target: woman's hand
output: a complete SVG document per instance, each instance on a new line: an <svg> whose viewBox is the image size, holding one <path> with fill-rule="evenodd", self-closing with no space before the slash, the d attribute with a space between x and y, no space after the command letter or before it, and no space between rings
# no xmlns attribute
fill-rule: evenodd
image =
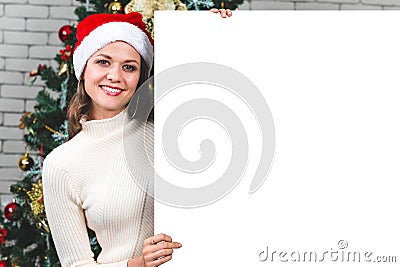
<svg viewBox="0 0 400 267"><path fill-rule="evenodd" d="M232 11L229 9L222 9L212 8L210 11L214 13L220 13L220 14L222 18L231 17L232 15Z"/></svg>
<svg viewBox="0 0 400 267"><path fill-rule="evenodd" d="M161 233L149 238L144 241L142 252L142 256L128 261L128 267L156 267L172 259L173 250L182 247L182 244L176 242L172 242L172 238L165 234Z"/></svg>

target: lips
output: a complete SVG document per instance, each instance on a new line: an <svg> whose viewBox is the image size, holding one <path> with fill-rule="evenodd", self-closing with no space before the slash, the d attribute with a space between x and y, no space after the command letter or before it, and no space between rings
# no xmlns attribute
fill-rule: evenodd
<svg viewBox="0 0 400 267"><path fill-rule="evenodd" d="M100 87L103 91L105 93L110 96L117 96L121 94L124 90L120 88L116 87L101 85Z"/></svg>

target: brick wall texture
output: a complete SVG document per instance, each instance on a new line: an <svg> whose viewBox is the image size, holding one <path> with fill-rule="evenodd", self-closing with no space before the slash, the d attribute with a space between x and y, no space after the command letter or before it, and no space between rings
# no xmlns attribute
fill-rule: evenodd
<svg viewBox="0 0 400 267"><path fill-rule="evenodd" d="M12 201L12 196L9 191L10 185L22 179L23 173L17 166L19 158L24 154L26 144L22 141L23 131L18 128L20 116L25 112L33 110L37 92L42 89L43 83L38 81L31 85L32 80L29 76L29 72L40 64L58 66L52 59L64 46L58 37L58 31L61 26L68 24L73 24L76 18L74 11L79 2L75 0L0 0L0 206L2 207ZM34 151L30 155L37 161L37 155Z"/></svg>
<svg viewBox="0 0 400 267"><path fill-rule="evenodd" d="M39 80L31 87L29 72L39 64L58 66L51 60L63 46L57 36L60 27L67 24L73 24L75 19L74 10L79 3L75 0L0 0L0 206L7 204L12 198L9 192L9 185L21 179L23 175L17 165L18 159L24 154L24 144L22 140L23 132L18 128L19 118L25 111L32 111L35 103L34 98L43 85ZM400 9L400 0L251 0L244 3L239 9L244 10L372 10Z"/></svg>

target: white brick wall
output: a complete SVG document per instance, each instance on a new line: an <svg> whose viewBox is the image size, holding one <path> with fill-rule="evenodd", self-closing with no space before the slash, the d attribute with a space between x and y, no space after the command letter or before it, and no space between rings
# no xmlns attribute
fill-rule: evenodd
<svg viewBox="0 0 400 267"><path fill-rule="evenodd" d="M19 177L21 173L21 171L19 169L15 168L2 168L2 171L0 173L0 180L6 180L14 177L15 180L15 177Z"/></svg>
<svg viewBox="0 0 400 267"><path fill-rule="evenodd" d="M340 5L336 3L322 2L296 2L295 5L295 9L298 10L338 10L340 9Z"/></svg>
<svg viewBox="0 0 400 267"><path fill-rule="evenodd" d="M0 139L5 140L20 140L22 137L22 132L18 127L14 127L0 126ZM6 155L9 156L11 155Z"/></svg>
<svg viewBox="0 0 400 267"><path fill-rule="evenodd" d="M0 69L0 78L1 84L22 84L23 80L23 75L22 73L12 72L3 71L5 70L5 66L1 71ZM1 110L1 106L0 104L0 108ZM4 61L4 58L3 59Z"/></svg>
<svg viewBox="0 0 400 267"><path fill-rule="evenodd" d="M20 112L24 107L24 100L9 99L5 98L1 98L0 101L0 112ZM3 133L0 133L0 137L1 135ZM0 139L1 141L1 137Z"/></svg>
<svg viewBox="0 0 400 267"><path fill-rule="evenodd" d="M47 18L49 13L49 7L47 6L40 6L22 5L18 5L10 4L5 6L5 16L7 17L38 18Z"/></svg>
<svg viewBox="0 0 400 267"><path fill-rule="evenodd" d="M72 6L78 1L72 0L29 0L29 4L34 5L40 5L57 6Z"/></svg>
<svg viewBox="0 0 400 267"><path fill-rule="evenodd" d="M18 159L24 154L24 144L22 140L23 132L18 128L19 118L25 112L34 110L36 92L40 91L42 83L39 78L33 87L29 86L30 81L29 72L39 64L56 65L52 59L63 45L58 38L58 31L61 26L73 23L76 18L74 12L75 7L80 4L75 0L0 0L0 201L1 205L7 204L12 198L9 193L9 185L22 178L22 174L17 165ZM248 0L238 9L245 10L294 10L329 9L337 10L360 9L400 9L400 0Z"/></svg>
<svg viewBox="0 0 400 267"><path fill-rule="evenodd" d="M8 44L18 44L39 45L47 44L48 34L44 33L22 32L8 31L4 31L4 42Z"/></svg>
<svg viewBox="0 0 400 267"><path fill-rule="evenodd" d="M11 201L12 197L9 192L9 186L15 182L21 180L23 173L17 166L19 158L25 153L25 144L22 139L23 131L18 128L20 117L25 111L34 111L35 99L38 91L42 89L43 83L38 79L34 86L30 86L31 79L28 73L40 64L54 65L52 60L59 50L65 48L58 38L58 31L61 26L74 23L76 19L74 12L76 5L80 4L75 0L0 0L0 203L2 207ZM32 157L37 160L32 152Z"/></svg>
<svg viewBox="0 0 400 267"><path fill-rule="evenodd" d="M25 19L19 18L8 18L2 17L4 18L0 18L0 30L19 30L23 31L25 28Z"/></svg>
<svg viewBox="0 0 400 267"><path fill-rule="evenodd" d="M14 4L18 3L19 4L23 4L28 3L28 0L1 0L1 3L5 3Z"/></svg>
<svg viewBox="0 0 400 267"><path fill-rule="evenodd" d="M30 58L45 59L53 58L57 53L59 53L60 48L53 46L34 46L29 48L29 54Z"/></svg>
<svg viewBox="0 0 400 267"><path fill-rule="evenodd" d="M291 1L280 1L280 2L268 0L269 1L251 1L249 7L251 7L250 10L290 10L294 9L295 5L295 3Z"/></svg>
<svg viewBox="0 0 400 267"><path fill-rule="evenodd" d="M361 0L361 3L366 4L372 4L384 6L394 6L399 5L399 1L397 0Z"/></svg>
<svg viewBox="0 0 400 267"><path fill-rule="evenodd" d="M76 7L72 6L71 7L59 6L55 6L50 8L50 17L53 18L59 18L72 19L76 19L76 14L75 16L74 11Z"/></svg>
<svg viewBox="0 0 400 267"><path fill-rule="evenodd" d="M28 72L36 68L39 64L43 64L43 63L48 65L48 61L39 60L31 59L11 58L7 58L6 61L6 70L13 71Z"/></svg>
<svg viewBox="0 0 400 267"><path fill-rule="evenodd" d="M27 29L28 31L39 32L58 32L61 26L68 24L68 20L64 20L48 19L44 20L40 19L27 19Z"/></svg>
<svg viewBox="0 0 400 267"><path fill-rule="evenodd" d="M28 54L28 46L16 45L1 44L0 47L0 57L8 57L21 58L26 58Z"/></svg>
<svg viewBox="0 0 400 267"><path fill-rule="evenodd" d="M3 149L4 153L19 153L25 149L25 143L22 141L14 141L8 140L10 141L4 141L3 145Z"/></svg>
<svg viewBox="0 0 400 267"><path fill-rule="evenodd" d="M5 113L3 118L4 122L4 126L18 126L21 115L20 113ZM7 140L4 142L8 142Z"/></svg>
<svg viewBox="0 0 400 267"><path fill-rule="evenodd" d="M390 8L399 9L399 7L384 7L371 5L361 4L344 4L342 5L341 6L341 10L379 10L385 8Z"/></svg>
<svg viewBox="0 0 400 267"><path fill-rule="evenodd" d="M34 110L34 106L36 103L36 101L34 100L27 100L25 103L25 111L29 112L33 112Z"/></svg>
<svg viewBox="0 0 400 267"><path fill-rule="evenodd" d="M17 85L2 85L0 89L0 95L5 98L14 98L31 99L35 99L37 93L43 88L35 86Z"/></svg>

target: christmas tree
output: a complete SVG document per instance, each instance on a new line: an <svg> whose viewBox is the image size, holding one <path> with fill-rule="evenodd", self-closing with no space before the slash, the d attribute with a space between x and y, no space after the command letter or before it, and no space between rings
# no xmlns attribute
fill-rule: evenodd
<svg viewBox="0 0 400 267"><path fill-rule="evenodd" d="M59 65L59 69L54 69L45 65L40 65L30 73L33 84L39 75L46 87L38 93L36 100L35 111L31 113L26 113L21 117L20 128L25 131L24 140L27 145L27 151L18 163L21 170L26 171L23 180L11 186L10 191L15 197L15 201L5 206L4 215L0 214L2 224L0 228L0 266L19 266L23 267L38 266L61 266L58 258L47 222L43 200L41 181L41 169L43 160L52 150L66 141L68 139L66 113L69 101L75 92L77 84L72 63L72 56L73 48L76 42L74 25L65 25L59 29L59 37L65 47L54 58ZM149 31L153 33L153 24L154 10L207 10L212 7L236 9L244 0L235 0L224 2L217 0L175 0L144 0L140 1L126 0L76 0L82 4L75 11L78 23L87 16L96 13L125 13L133 11L141 12ZM93 252L97 256L101 249L96 240L95 234L89 228L89 234ZM29 155L28 149L39 153L39 159L36 163Z"/></svg>

